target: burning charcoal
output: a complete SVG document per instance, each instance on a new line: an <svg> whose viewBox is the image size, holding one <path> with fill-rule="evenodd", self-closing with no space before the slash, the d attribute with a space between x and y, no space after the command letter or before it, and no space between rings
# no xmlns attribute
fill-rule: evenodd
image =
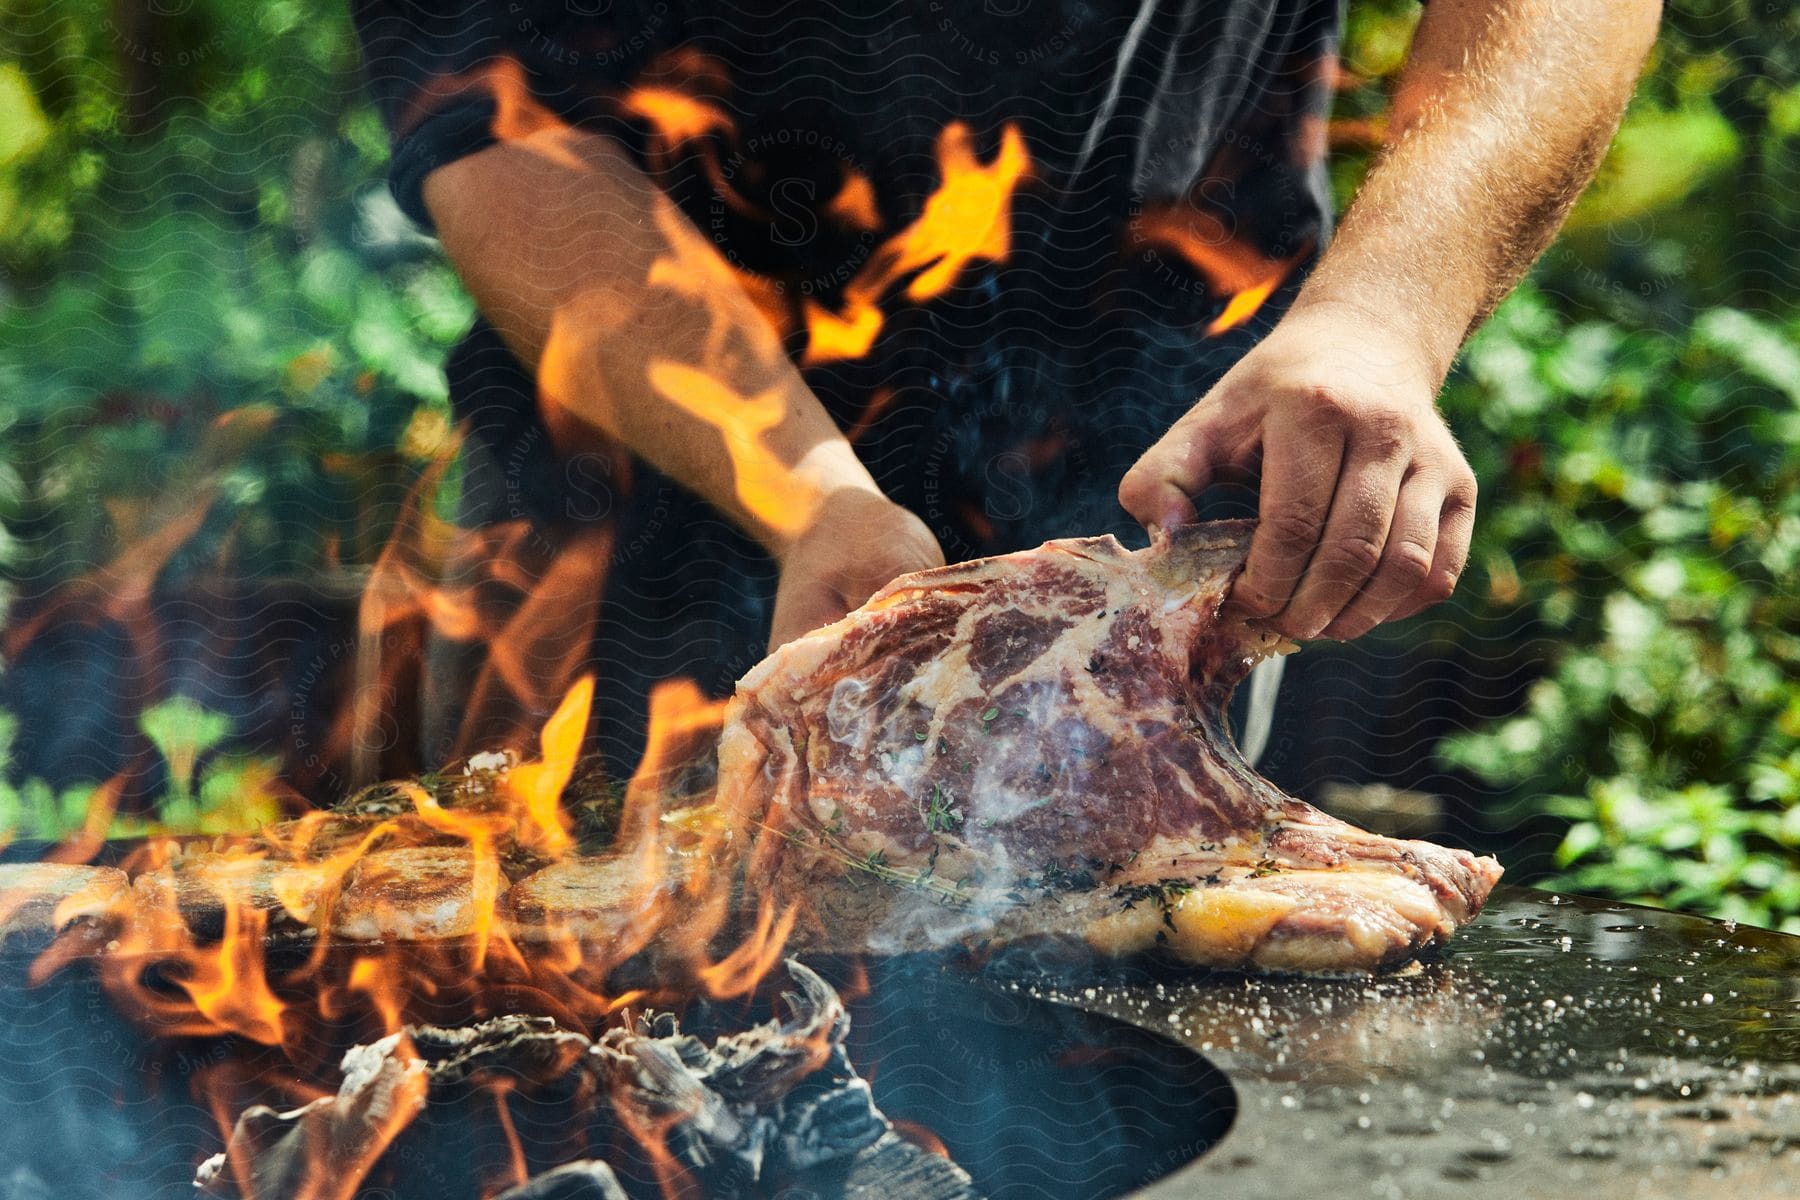
<svg viewBox="0 0 1800 1200"><path fill-rule="evenodd" d="M336 1096L323 1097L297 1109L279 1112L261 1104L247 1109L238 1119L226 1151L203 1163L196 1175L195 1185L203 1194L224 1197L306 1196L334 1200L348 1198L391 1141L425 1107L428 1091L428 1065L405 1049L405 1036L397 1033L372 1044L353 1047L342 1059L344 1078Z"/></svg>
<svg viewBox="0 0 1800 1200"><path fill-rule="evenodd" d="M782 1162L791 1169L803 1170L850 1156L876 1142L891 1130L888 1122L876 1108L867 1081L852 1075L835 1075L819 1083L810 1079L784 1103L779 1121L778 1146Z"/></svg>
<svg viewBox="0 0 1800 1200"><path fill-rule="evenodd" d="M623 1037L603 1039L599 1049L621 1086L617 1099L634 1107L639 1128L654 1128L675 1120L669 1134L670 1149L691 1168L707 1176L713 1193L736 1193L738 1182L750 1183L760 1179L766 1151L774 1133L774 1120L752 1108L737 1109L706 1085L669 1042L657 1039Z"/></svg>
<svg viewBox="0 0 1800 1200"><path fill-rule="evenodd" d="M708 1084L736 1103L767 1105L780 1101L801 1078L818 1069L831 1048L841 1045L849 1030L849 1015L833 988L814 972L794 959L786 960L787 971L800 990L782 993L791 1015L788 1022L722 1038L713 1052L717 1062L708 1069Z"/></svg>
<svg viewBox="0 0 1800 1200"><path fill-rule="evenodd" d="M909 1200L982 1200L969 1175L951 1160L923 1149L890 1132L851 1160L841 1179L833 1179L830 1193L845 1200L887 1200L891 1197L905 1197Z"/></svg>
<svg viewBox="0 0 1800 1200"><path fill-rule="evenodd" d="M524 1184L501 1193L493 1200L626 1200L626 1194L612 1169L604 1163L592 1160L583 1160L558 1167L537 1176Z"/></svg>
<svg viewBox="0 0 1800 1200"><path fill-rule="evenodd" d="M431 1103L444 1103L482 1073L491 1072L542 1083L566 1078L587 1067L592 1043L584 1035L561 1029L546 1017L506 1016L459 1028L415 1027L347 1052L341 1063L344 1079L337 1094L284 1113L257 1105L240 1116L226 1153L208 1161L196 1176L196 1186L208 1195L255 1197L297 1195L338 1197L339 1191L309 1192L302 1185L326 1163L347 1197L387 1147ZM570 1196L611 1196L590 1188ZM562 1191L522 1193L531 1196L562 1196Z"/></svg>
<svg viewBox="0 0 1800 1200"><path fill-rule="evenodd" d="M789 959L786 967L798 990L784 993L790 1018L721 1038L713 1046L677 1032L671 1019L653 1018L640 1023L638 1031L614 1030L596 1048L618 1088L619 1099L636 1109L640 1126L657 1127L679 1116L670 1133L670 1147L689 1167L704 1174L715 1191L760 1180L771 1157L778 1156L786 1167L799 1169L850 1156L879 1139L890 1127L873 1106L866 1084L855 1075L841 1046L849 1028L849 1015L832 987L806 966Z"/></svg>
<svg viewBox="0 0 1800 1200"><path fill-rule="evenodd" d="M125 874L117 869L44 863L0 865L0 949L22 953L35 953L75 921L99 922L124 894L128 886Z"/></svg>
<svg viewBox="0 0 1800 1200"><path fill-rule="evenodd" d="M551 1018L508 1015L457 1028L430 1026L408 1027L414 1050L427 1064L433 1089L463 1082L480 1072L498 1070L539 1081L564 1075L584 1060L594 1044L584 1035L561 1028Z"/></svg>
<svg viewBox="0 0 1800 1200"><path fill-rule="evenodd" d="M529 1084L536 1101L559 1111L588 1112L573 1097L593 1095L604 1078L623 1125L665 1139L667 1148L712 1197L748 1195L760 1181L815 1178L824 1182L861 1177L864 1158L901 1159L906 1171L933 1182L925 1196L967 1197L966 1178L954 1166L913 1163L924 1152L896 1141L843 1050L850 1017L833 988L811 970L791 960L786 965L795 987L785 995L789 1016L712 1042L682 1032L672 1015L654 1013L608 1033L597 1043L544 1017L503 1016L465 1027L418 1026L346 1053L339 1092L288 1112L257 1106L241 1115L225 1152L203 1166L195 1182L208 1195L253 1197L303 1194L333 1200L350 1197L392 1141L423 1115L408 1143L421 1157L442 1163L443 1126L431 1114L496 1076ZM506 1194L517 1200L623 1196L611 1171L598 1163L578 1163L538 1177ZM862 1196L915 1193L876 1192L871 1174Z"/></svg>

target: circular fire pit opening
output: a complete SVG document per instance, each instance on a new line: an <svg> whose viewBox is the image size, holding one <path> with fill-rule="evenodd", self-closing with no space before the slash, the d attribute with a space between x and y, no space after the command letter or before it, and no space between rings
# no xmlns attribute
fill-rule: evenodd
<svg viewBox="0 0 1800 1200"><path fill-rule="evenodd" d="M933 1139L971 1176L977 1192L991 1200L1095 1200L1128 1194L1199 1158L1226 1136L1236 1112L1235 1090L1224 1075L1201 1055L1172 1041L1118 1022L960 976L931 958L900 958L869 964L867 993L847 996L852 1017L849 1054L871 1084L877 1105L907 1134L931 1146Z"/></svg>
<svg viewBox="0 0 1800 1200"><path fill-rule="evenodd" d="M779 1067L784 1037L811 1039L803 1014L839 1000L799 999L814 968L836 987L850 1015L848 1041L837 1051L869 1085L874 1104L907 1142L941 1151L968 1176L885 1133L878 1145L797 1173L792 1159L759 1178L746 1176L716 1150L694 1180L704 1195L820 1200L835 1196L983 1197L987 1200L1091 1200L1128 1195L1196 1160L1225 1136L1236 1114L1233 1086L1199 1054L1128 1024L1021 994L925 955L852 963L806 958L772 975L749 1001L696 1002L680 1015L686 1042L668 1041L659 1022L639 1040L660 1044L663 1074L733 1037L729 1074L752 1082L762 1068L746 1056L760 1022L785 1022L770 1064ZM388 1110L387 1084L405 1073L369 1068L348 1092L328 1070L317 1091L336 1097L326 1109L298 1108L279 1083L292 1069L279 1050L225 1037L147 1037L100 987L92 961L80 960L36 987L25 978L28 960L0 953L0 1110L0 1157L14 1177L0 1186L80 1200L194 1196L195 1167L221 1147L221 1131L195 1089L220 1072L234 1090L268 1104L235 1163L252 1177L278 1179L289 1164L284 1147L358 1145L363 1117ZM446 1013L450 1027L411 1026L412 1049L436 1070L463 1060L469 1073L433 1075L426 1104L346 1196L443 1199L495 1195L519 1177L533 1182L516 1196L560 1196L581 1181L556 1172L588 1158L601 1162L633 1200L667 1194L638 1140L625 1134L590 1073L550 1052L567 1033L545 1018L511 1014L473 1024ZM836 1104L809 1127L828 1139L855 1104ZM226 1173L212 1195L234 1195L235 1174ZM314 1057L332 1063L341 1048L322 1046Z"/></svg>

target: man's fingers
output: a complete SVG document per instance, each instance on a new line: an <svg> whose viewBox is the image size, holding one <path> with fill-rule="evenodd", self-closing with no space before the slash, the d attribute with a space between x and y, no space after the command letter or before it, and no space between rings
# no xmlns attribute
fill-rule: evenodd
<svg viewBox="0 0 1800 1200"><path fill-rule="evenodd" d="M1368 632L1414 599L1428 577L1435 559L1444 495L1442 484L1428 475L1416 471L1402 483L1380 563L1356 597L1323 629L1324 636L1347 641Z"/></svg>
<svg viewBox="0 0 1800 1200"><path fill-rule="evenodd" d="M1429 572L1421 586L1388 619L1404 619L1450 597L1466 565L1474 526L1476 499L1476 485L1472 475L1466 475L1453 484L1444 502L1439 519L1438 538Z"/></svg>
<svg viewBox="0 0 1800 1200"><path fill-rule="evenodd" d="M1212 481L1214 464L1211 460L1212 440L1202 422L1184 417L1139 459L1121 480L1118 495L1121 505L1144 527L1168 527L1193 521L1197 515L1193 501Z"/></svg>
<svg viewBox="0 0 1800 1200"><path fill-rule="evenodd" d="M1322 533L1337 483L1345 446L1341 425L1324 422L1265 441L1259 496L1259 520L1244 571L1230 594L1235 608L1252 617L1270 617L1283 611L1297 587Z"/></svg>
<svg viewBox="0 0 1800 1200"><path fill-rule="evenodd" d="M1396 439L1377 440L1353 435L1324 527L1302 581L1285 609L1270 622L1277 631L1296 640L1317 637L1352 601L1381 564L1409 458Z"/></svg>
<svg viewBox="0 0 1800 1200"><path fill-rule="evenodd" d="M1193 522L1197 517L1197 511L1188 493L1166 480L1151 478L1135 480L1129 474L1122 483L1119 494L1120 504L1146 529L1171 527Z"/></svg>

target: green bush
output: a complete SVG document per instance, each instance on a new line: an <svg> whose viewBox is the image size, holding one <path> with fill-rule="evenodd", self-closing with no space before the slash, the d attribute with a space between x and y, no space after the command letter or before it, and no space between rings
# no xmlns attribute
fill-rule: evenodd
<svg viewBox="0 0 1800 1200"><path fill-rule="evenodd" d="M1467 588L1485 589L1462 636L1479 635L1482 620L1505 623L1559 647L1520 714L1491 729L1451 738L1440 750L1446 760L1508 790L1513 802L1494 816L1502 824L1545 812L1564 823L1554 884L1800 930L1800 356L1794 345L1800 322L1784 326L1730 309L1707 309L1686 329L1666 333L1593 322L1565 325L1536 291L1517 295L1467 351L1465 372L1444 400L1484 481L1483 510Z"/></svg>
<svg viewBox="0 0 1800 1200"><path fill-rule="evenodd" d="M368 561L379 548L389 509L419 464L441 443L447 414L442 357L472 317L472 307L435 245L412 230L384 191L385 136L360 91L345 5L291 2L244 7L205 0L152 24L164 64L155 72L134 71L123 15L138 8L86 0L53 6L16 0L0 5L8 32L0 50L0 104L13 139L0 138L0 365L0 525L8 530L3 566L14 579L59 580L94 566L202 502L209 513L185 557L204 564L229 551L235 570L255 574L313 571L330 560ZM130 99L132 86L154 87L153 101Z"/></svg>

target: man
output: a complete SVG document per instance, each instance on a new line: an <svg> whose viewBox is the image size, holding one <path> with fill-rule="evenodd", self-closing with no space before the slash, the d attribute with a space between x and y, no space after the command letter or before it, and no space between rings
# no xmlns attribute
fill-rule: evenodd
<svg viewBox="0 0 1800 1200"><path fill-rule="evenodd" d="M686 673L717 694L763 649L843 614L897 573L1064 536L1187 521L1210 483L1259 479L1260 529L1231 602L1292 638L1350 638L1449 596L1465 564L1475 507L1475 480L1432 402L1462 342L1548 242L1608 143L1658 23L1657 0L1435 0L1424 10L1378 160L1333 238L1323 173L1323 133L1339 25L1338 0L990 0L966 3L612 0L492 5L355 0L369 78L395 138L394 187L406 211L433 225L484 316L450 367L458 415L470 432L463 508L472 522L524 515L542 527L604 527L609 550L592 656L601 678L603 745L622 770L635 756L644 694L655 679ZM575 460L599 483L583 516L566 502ZM1014 163L997 231L982 206ZM920 241L943 252L896 274Z"/></svg>

